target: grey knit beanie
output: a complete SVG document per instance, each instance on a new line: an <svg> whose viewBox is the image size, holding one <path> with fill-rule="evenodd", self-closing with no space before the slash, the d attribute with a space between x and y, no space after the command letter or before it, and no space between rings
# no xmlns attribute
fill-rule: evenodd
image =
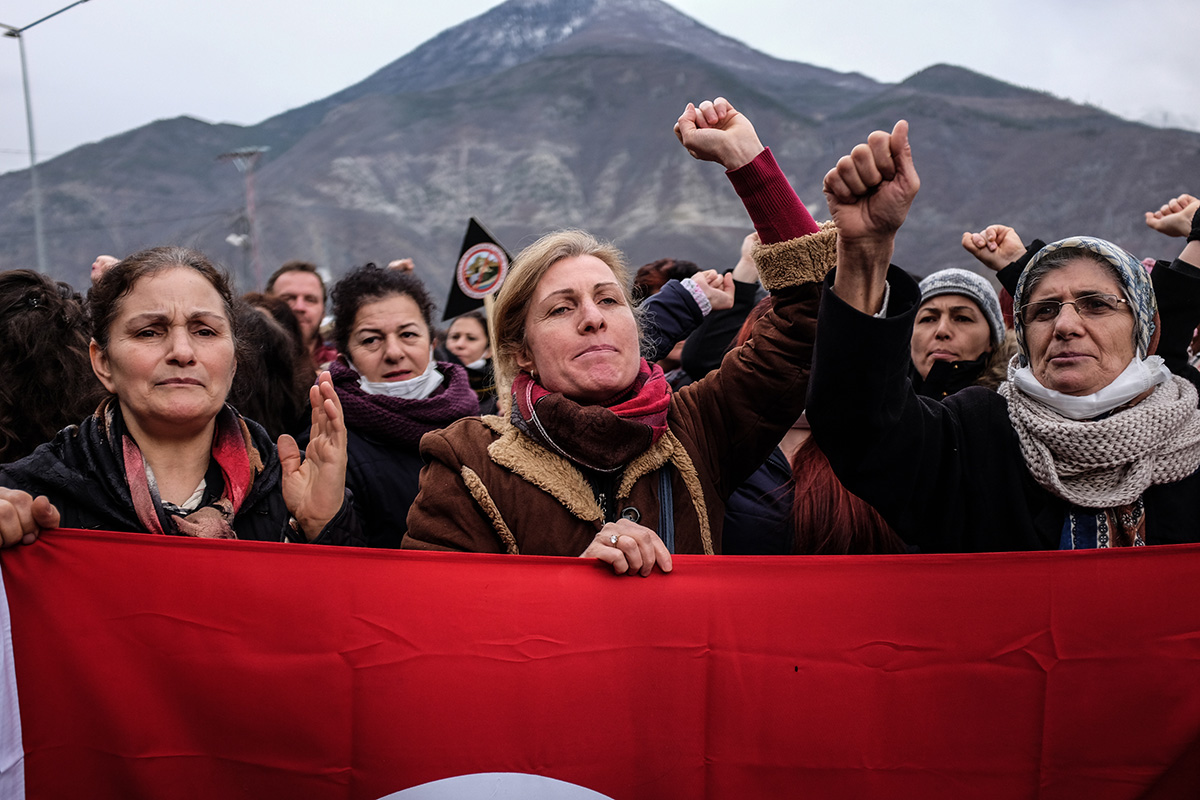
<svg viewBox="0 0 1200 800"><path fill-rule="evenodd" d="M966 296L975 302L987 320L991 331L991 344L996 347L1004 340L1005 328L1003 316L996 291L987 279L971 271L955 268L949 268L931 274L919 282L922 304L933 297L950 294Z"/></svg>

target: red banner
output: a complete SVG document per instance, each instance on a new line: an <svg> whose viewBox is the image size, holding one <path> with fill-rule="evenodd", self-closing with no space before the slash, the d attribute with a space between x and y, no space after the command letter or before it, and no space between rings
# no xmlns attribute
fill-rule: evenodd
<svg viewBox="0 0 1200 800"><path fill-rule="evenodd" d="M373 800L419 784L472 773L523 773L557 779L616 798L835 796L1109 798L1198 796L1200 778L1200 546L1012 555L859 557L676 557L674 574L620 579L595 563L571 559L371 551L100 533L53 532L37 543L0 553L10 614L27 797L289 797ZM19 796L18 763L0 763L0 792Z"/></svg>

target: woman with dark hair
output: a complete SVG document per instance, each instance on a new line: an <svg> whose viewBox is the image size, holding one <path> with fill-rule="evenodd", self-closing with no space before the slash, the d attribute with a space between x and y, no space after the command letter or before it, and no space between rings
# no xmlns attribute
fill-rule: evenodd
<svg viewBox="0 0 1200 800"><path fill-rule="evenodd" d="M36 447L50 440L58 430L90 413L103 397L103 389L92 372L89 360L85 309L81 298L70 286L30 270L11 270L0 274L0 372L5 377L0 383L0 464L27 456Z"/></svg>
<svg viewBox="0 0 1200 800"><path fill-rule="evenodd" d="M88 293L92 319L91 364L110 397L83 423L65 429L26 458L0 468L0 518L0 538L5 545L33 541L40 529L57 526L217 538L352 544L359 542L359 530L345 492L345 432L338 400L327 374L311 389L312 429L304 461L292 436L280 436L277 448L258 424L241 416L226 400L237 367L235 314L227 279L200 253L182 248L162 247L135 253L108 270Z"/></svg>
<svg viewBox="0 0 1200 800"><path fill-rule="evenodd" d="M462 366L434 360L431 333L432 303L421 281L412 274L368 264L347 274L331 290L335 343L341 356L329 365L334 386L344 408L348 433L348 463L347 480L371 547L398 548L406 531L408 510L417 493L422 461L417 447L423 435L463 417L478 414L478 399Z"/></svg>
<svg viewBox="0 0 1200 800"><path fill-rule="evenodd" d="M636 296L640 299L655 295L669 280L676 280L680 281L693 275L700 271L699 267L693 262L687 260L670 258L663 258L639 267L635 274L633 283Z"/></svg>
<svg viewBox="0 0 1200 800"><path fill-rule="evenodd" d="M227 400L245 416L261 424L274 440L284 434L299 435L306 427L309 408L307 396L311 381L311 360L298 340L268 312L245 301L239 300L234 303L235 328L238 332L238 368ZM295 324L294 316L284 302L275 298L264 298L279 304Z"/></svg>

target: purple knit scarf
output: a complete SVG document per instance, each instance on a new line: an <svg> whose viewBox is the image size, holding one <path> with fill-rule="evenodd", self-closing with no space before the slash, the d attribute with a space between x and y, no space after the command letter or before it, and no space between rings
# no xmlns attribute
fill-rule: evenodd
<svg viewBox="0 0 1200 800"><path fill-rule="evenodd" d="M470 386L466 371L460 366L438 361L438 368L447 380L429 397L418 401L366 393L359 384L360 375L340 358L331 363L329 369L344 412L347 427L359 434L390 444L402 445L415 449L424 433L444 427L459 418L477 415L479 411L478 398Z"/></svg>

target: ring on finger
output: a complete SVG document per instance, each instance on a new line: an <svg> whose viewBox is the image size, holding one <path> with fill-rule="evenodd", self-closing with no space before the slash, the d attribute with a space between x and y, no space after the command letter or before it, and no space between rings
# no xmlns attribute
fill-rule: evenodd
<svg viewBox="0 0 1200 800"><path fill-rule="evenodd" d="M617 534L611 534L609 538L610 544L615 547L618 543L620 536Z"/></svg>

